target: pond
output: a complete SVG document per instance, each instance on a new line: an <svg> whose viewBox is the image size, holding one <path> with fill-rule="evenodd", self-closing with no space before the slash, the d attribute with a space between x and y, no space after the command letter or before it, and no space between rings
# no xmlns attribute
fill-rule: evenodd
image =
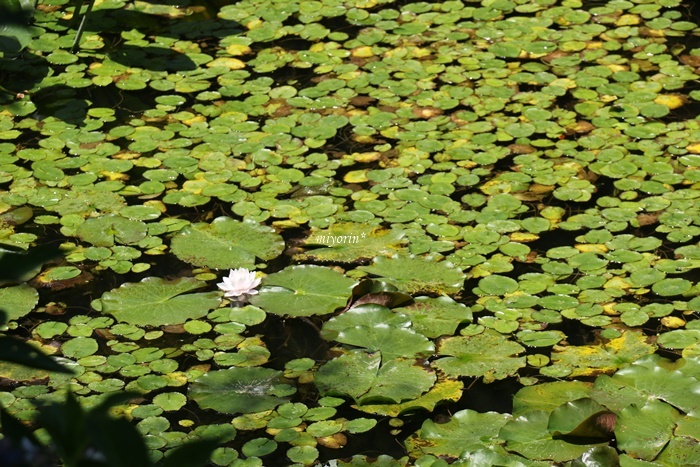
<svg viewBox="0 0 700 467"><path fill-rule="evenodd" d="M131 394L111 411L135 424L151 462L163 462L189 441L215 438L210 466L552 466L700 465L700 119L700 48L697 7L677 0L453 0L429 2L379 0L95 1L78 9L66 0L0 1L0 41L0 262L5 267L0 302L9 319L2 333L25 340L74 372L69 374L0 362L0 405L48 443L46 404L63 403L69 391L88 412L119 393ZM242 297L226 296L218 285L236 268L253 273ZM89 433L90 442L76 451L107 452L105 441ZM37 261L47 250L61 253Z"/></svg>

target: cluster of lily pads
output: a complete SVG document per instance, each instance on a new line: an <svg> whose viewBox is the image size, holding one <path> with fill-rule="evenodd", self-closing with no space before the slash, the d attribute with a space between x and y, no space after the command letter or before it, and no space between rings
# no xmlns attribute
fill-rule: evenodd
<svg viewBox="0 0 700 467"><path fill-rule="evenodd" d="M187 441L218 435L222 443L211 458L215 465L414 465L657 465L700 464L698 407L700 342L700 242L700 145L697 28L677 0L586 2L575 0L504 0L417 2L373 0L182 2L177 6L129 0L95 1L76 52L72 52L79 12L65 0L40 1L29 26L0 27L0 243L5 256L48 243L58 243L65 257L0 288L0 303L9 315L9 329L75 371L70 375L0 363L0 405L27 423L37 416L36 404L63 400L70 389L88 409L124 389L141 395L119 411L135 422L156 462ZM472 382L518 381L512 413L478 412L462 407ZM262 284L245 307L234 292L224 298L215 285L233 269L255 270ZM353 440L365 440L384 429L404 447L404 456L353 451ZM282 348L272 345L281 323L298 322L316 351L298 350L292 335ZM423 421L418 432L401 428L416 417Z"/></svg>

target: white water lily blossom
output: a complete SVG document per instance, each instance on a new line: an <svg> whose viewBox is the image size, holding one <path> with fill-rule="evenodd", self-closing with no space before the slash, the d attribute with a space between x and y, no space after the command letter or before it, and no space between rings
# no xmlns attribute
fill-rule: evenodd
<svg viewBox="0 0 700 467"><path fill-rule="evenodd" d="M246 295L255 295L259 292L255 288L260 284L261 280L260 278L256 278L256 273L245 268L238 268L229 272L229 276L223 278L223 282L216 284L224 293L224 297L234 297L241 299Z"/></svg>

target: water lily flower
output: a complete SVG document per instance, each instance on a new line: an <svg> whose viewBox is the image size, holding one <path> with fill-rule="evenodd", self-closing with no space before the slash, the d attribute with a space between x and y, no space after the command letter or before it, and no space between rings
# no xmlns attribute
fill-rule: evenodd
<svg viewBox="0 0 700 467"><path fill-rule="evenodd" d="M260 278L256 278L256 273L245 268L238 268L229 272L229 276L223 278L223 282L216 284L224 293L224 297L234 297L239 300L244 299L246 295L255 295L259 292L255 288L260 284L261 280Z"/></svg>

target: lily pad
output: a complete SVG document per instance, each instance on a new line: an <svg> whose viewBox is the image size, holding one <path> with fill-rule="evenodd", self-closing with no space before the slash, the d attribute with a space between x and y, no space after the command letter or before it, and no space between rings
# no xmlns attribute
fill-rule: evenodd
<svg viewBox="0 0 700 467"><path fill-rule="evenodd" d="M395 255L390 258L383 257L375 258L371 265L357 268L378 276L395 285L401 290L408 293L413 293L421 291L447 294L459 292L467 275L448 262L438 262L413 256Z"/></svg>
<svg viewBox="0 0 700 467"><path fill-rule="evenodd" d="M119 321L142 326L156 326L181 324L190 319L202 318L212 309L217 308L221 300L217 292L209 292L189 294L188 292L205 287L205 283L192 278L182 278L170 281L155 277L148 277L137 283L127 283L117 288L103 294L100 300L102 313L111 314Z"/></svg>
<svg viewBox="0 0 700 467"><path fill-rule="evenodd" d="M619 448L633 457L649 461L654 460L661 451L665 447L672 437L674 428L681 415L674 407L659 400L651 400L642 406L633 404L623 409L618 416L615 434Z"/></svg>
<svg viewBox="0 0 700 467"><path fill-rule="evenodd" d="M643 333L636 331L624 331L621 336L603 343L581 346L554 347L552 355L553 366L564 370L572 376L593 375L604 373L611 373L625 365L633 362L641 357L653 353L657 346L647 343Z"/></svg>
<svg viewBox="0 0 700 467"><path fill-rule="evenodd" d="M285 402L284 397L294 393L294 388L280 381L282 372L265 368L251 367L249 368L234 368L209 372L194 381L190 386L189 395L200 407L228 414L249 413L259 412L272 409Z"/></svg>
<svg viewBox="0 0 700 467"><path fill-rule="evenodd" d="M37 304L39 300L39 294L35 289L25 284L16 286L0 288L0 309L6 313L8 320L16 320L31 312Z"/></svg>
<svg viewBox="0 0 700 467"><path fill-rule="evenodd" d="M483 447L490 448L501 444L498 435L500 430L512 417L508 414L502 414L494 412L479 413L468 409L456 412L448 422L439 424L427 419L418 431L406 440L405 445L410 454L416 457L426 454L458 458L466 451L472 451Z"/></svg>
<svg viewBox="0 0 700 467"><path fill-rule="evenodd" d="M485 382L491 382L497 379L503 379L516 373L518 369L526 366L525 357L515 357L526 349L518 344L509 340L501 334L487 329L484 333L471 336L462 336L446 338L440 341L437 354L442 357L434 361L432 365L450 376L463 376L484 377Z"/></svg>
<svg viewBox="0 0 700 467"><path fill-rule="evenodd" d="M264 278L259 294L251 297L251 303L269 313L285 316L301 316L322 315L331 313L339 307L345 306L352 293L355 281L329 268L318 266L305 265L303 266L292 266Z"/></svg>
<svg viewBox="0 0 700 467"><path fill-rule="evenodd" d="M404 359L393 359L382 363L382 356L377 352L373 353L362 350L354 350L328 362L319 369L315 377L315 383L322 395L346 395L351 397L360 405L382 402L395 404L407 400L414 399L430 389L435 382L436 376L431 370L415 365L414 360Z"/></svg>
<svg viewBox="0 0 700 467"><path fill-rule="evenodd" d="M109 247L118 243L127 245L136 243L145 238L147 232L147 228L146 224L140 221L128 219L117 215L110 215L101 217L87 219L84 223L79 226L76 231L76 235L82 240L98 247Z"/></svg>
<svg viewBox="0 0 700 467"><path fill-rule="evenodd" d="M499 437L506 441L506 448L516 452L530 459L543 460L550 460L556 462L562 462L576 458L592 447L590 444L578 445L561 440L553 439L552 434L548 429L550 416L549 412L534 410L507 422L499 433Z"/></svg>
<svg viewBox="0 0 700 467"><path fill-rule="evenodd" d="M221 269L229 269L242 268L253 269L257 258L264 260L270 260L280 255L284 249L284 240L273 229L252 221L241 222L225 217L219 217L209 224L201 223L185 227L178 234L173 237L171 244L172 252L180 259L195 265Z"/></svg>
<svg viewBox="0 0 700 467"><path fill-rule="evenodd" d="M390 230L365 224L345 223L339 223L326 230L314 230L306 240L305 245L310 248L305 252L294 256L294 260L305 260L330 261L348 263L369 259L379 256L390 256L405 248L406 241L405 234L402 230L395 228Z"/></svg>
<svg viewBox="0 0 700 467"><path fill-rule="evenodd" d="M679 365L680 369L674 369L670 361L657 355L650 355L636 361L631 365L616 372L612 377L601 376L597 379L591 396L600 403L614 411L619 411L632 404L642 408L651 399L661 400L687 413L697 411L700 406L700 401L697 396L700 391L700 383L696 378L681 371L683 367ZM686 363L682 360L678 360L679 364Z"/></svg>
<svg viewBox="0 0 700 467"><path fill-rule="evenodd" d="M422 297L417 297L412 305L406 307L396 308L392 311L407 315L411 321L413 329L430 338L435 338L444 335L453 335L458 327L462 324L472 320L472 312L468 307L451 299L450 297L443 296L438 298Z"/></svg>
<svg viewBox="0 0 700 467"><path fill-rule="evenodd" d="M324 325L323 332L324 337L335 340L342 343L364 348L373 351L380 351L383 361L401 357L429 356L434 350L434 345L424 336L408 328L410 322L406 316L392 313L388 308L380 305L369 304L358 306L330 320Z"/></svg>

